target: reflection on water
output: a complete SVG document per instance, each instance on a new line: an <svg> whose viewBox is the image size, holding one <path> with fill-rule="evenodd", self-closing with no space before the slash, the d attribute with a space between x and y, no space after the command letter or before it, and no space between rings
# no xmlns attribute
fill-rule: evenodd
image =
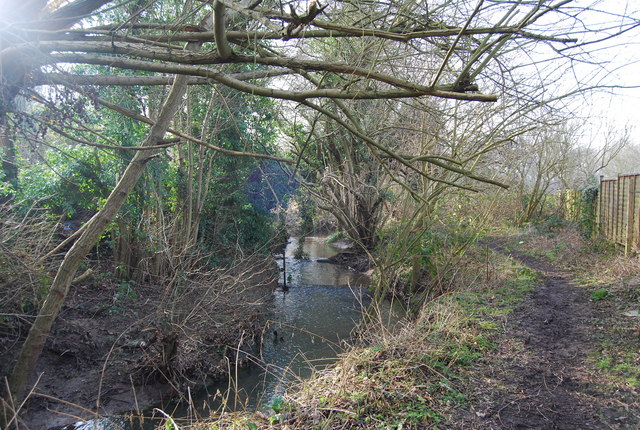
<svg viewBox="0 0 640 430"><path fill-rule="evenodd" d="M280 284L287 277L288 290L277 289L273 294L265 320L262 351L259 357L250 357L257 365L239 371L234 381L236 387L234 401L226 403L229 409L254 408L263 408L273 399L281 395L290 383L309 377L315 368L323 367L335 361L338 353L345 349L344 341L349 339L351 332L362 316L362 312L370 302L367 290L370 280L367 276L330 263L326 260L341 251L330 245L322 238L307 237L302 248L308 259L297 260L292 257L298 245L298 238L292 238L285 250L286 272L281 272ZM226 387L210 387L208 392L214 395L217 390L223 391ZM219 406L208 402L213 409ZM281 258L278 264L282 269L283 263Z"/></svg>
<svg viewBox="0 0 640 430"><path fill-rule="evenodd" d="M212 386L193 401L196 406L207 405L201 409L205 415L207 409L217 410L220 406L220 393L230 400L225 403L228 410L263 408L274 398L282 394L288 384L310 376L314 368L325 366L336 360L337 355L345 346L343 341L348 340L353 329L360 319L364 308L371 302L366 288L370 281L368 277L327 262L327 258L337 254L339 250L327 244L324 239L310 237L305 240L304 251L310 258L305 260L295 260L292 256L299 242L294 238L289 242L285 253L288 290L277 289L272 295L266 316L262 350L259 357L252 356L253 351L245 353L257 364L247 369L241 369L231 381ZM172 416L188 416L188 411L178 409L171 412ZM229 386L235 387L229 392Z"/></svg>
<svg viewBox="0 0 640 430"><path fill-rule="evenodd" d="M274 295L273 306L270 319L266 326L262 355L262 364L267 370L246 375L240 379L241 388L253 394L248 397L250 408L268 403L272 398L282 394L287 384L310 376L313 368L326 365L333 362L343 347L342 341L348 339L352 330L360 318L362 307L369 303L362 287L353 288L315 285L313 286L292 286L288 292L279 291Z"/></svg>
<svg viewBox="0 0 640 430"><path fill-rule="evenodd" d="M303 250L308 259L297 260L293 258L294 253L298 245L298 238L292 238L287 246L285 251L287 283L290 286L321 285L344 286L359 286L361 287L370 285L370 278L365 275L356 272L328 262L327 259L337 254L340 250L326 243L325 239L314 237L306 237L303 247ZM278 262L282 269L282 261ZM283 279L281 276L281 284Z"/></svg>
<svg viewBox="0 0 640 430"><path fill-rule="evenodd" d="M345 346L343 341L349 339L351 332L360 319L363 311L370 302L366 287L371 280L366 276L330 263L325 260L336 255L340 250L327 244L323 238L307 237L303 249L309 259L297 260L292 257L298 245L298 238L292 238L286 248L286 273L281 273L281 283L286 275L289 290L278 289L273 293L266 319L261 356L255 358L258 365L251 369L239 371L237 385L241 407L259 408L283 393L288 384L309 377L314 369L332 363Z"/></svg>
<svg viewBox="0 0 640 430"><path fill-rule="evenodd" d="M303 249L304 253L311 259L313 260L333 257L341 251L332 245L327 243L325 238L315 237L306 237L304 242ZM293 258L294 253L299 244L299 238L295 237L291 237L286 247L285 254L288 257Z"/></svg>

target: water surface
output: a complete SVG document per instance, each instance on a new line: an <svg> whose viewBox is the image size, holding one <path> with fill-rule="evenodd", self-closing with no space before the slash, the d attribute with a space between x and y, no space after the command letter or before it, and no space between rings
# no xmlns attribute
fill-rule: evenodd
<svg viewBox="0 0 640 430"><path fill-rule="evenodd" d="M280 286L287 277L287 291L279 288L275 291L269 304L265 323L263 348L260 356L256 358L256 366L238 374L238 388L240 392L240 403L251 408L261 408L283 393L288 384L310 376L314 368L325 366L335 360L338 353L344 349L353 329L361 318L363 309L371 302L367 290L370 280L367 276L330 263L325 260L341 251L327 244L324 238L307 237L302 250L308 258L299 260L292 258L299 243L297 238L292 238L285 250L286 272L281 272ZM283 264L281 259L278 264L282 268Z"/></svg>
<svg viewBox="0 0 640 430"><path fill-rule="evenodd" d="M287 279L287 291L280 287L272 295L266 306L264 322L263 346L261 351L244 351L244 355L253 361L254 365L246 369L240 369L232 379L209 387L193 397L194 402L201 415L207 415L212 410L219 410L223 404L228 411L247 409L268 409L269 402L282 395L287 387L292 383L309 377L313 371L335 361L338 353L344 350L354 328L360 320L363 311L370 302L367 288L371 280L366 276L326 261L341 250L326 243L325 238L309 237L304 240L303 250L308 259L296 260L293 255L299 243L297 238L292 238L286 248L284 256L286 272L281 271L280 286ZM123 421L117 418L107 418L76 426L75 430L107 430L123 428ZM188 408L166 405L162 408L175 417L188 417L191 412ZM124 425L129 429L154 428L150 425ZM277 264L282 268L283 264L281 255Z"/></svg>

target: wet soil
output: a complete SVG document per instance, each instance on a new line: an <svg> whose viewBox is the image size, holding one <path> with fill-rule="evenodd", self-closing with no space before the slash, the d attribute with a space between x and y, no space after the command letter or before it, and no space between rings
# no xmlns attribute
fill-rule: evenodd
<svg viewBox="0 0 640 430"><path fill-rule="evenodd" d="M336 255L328 259L328 262L341 266L360 273L367 273L372 267L372 263L368 255L364 253L360 253L353 250L347 250Z"/></svg>
<svg viewBox="0 0 640 430"><path fill-rule="evenodd" d="M45 429L87 419L148 408L171 398L175 399L190 389L197 389L226 375L229 361L233 362L238 345L249 348L258 344L261 327L259 316L263 311L262 300L271 295L276 285L275 268L246 267L239 271L213 274L192 279L179 286L153 283L137 285L127 284L112 277L97 276L81 285L73 286L52 331L37 365L37 372L32 381L34 389L20 413L21 429ZM0 346L6 359L0 363L0 373L5 376L10 371L19 346L28 331L28 322L8 321L11 330L0 330Z"/></svg>
<svg viewBox="0 0 640 430"><path fill-rule="evenodd" d="M504 321L504 333L499 340L500 345L496 355L474 371L473 391L469 399L470 409L460 421L459 428L491 429L640 429L640 411L628 405L633 403L637 404L640 393L639 389L607 386L601 381L588 357L597 346L593 333L607 316L600 314L589 300L588 292L573 283L569 273L558 270L547 263L505 248L496 240L485 244L495 251L509 256L539 273L543 280L520 308Z"/></svg>

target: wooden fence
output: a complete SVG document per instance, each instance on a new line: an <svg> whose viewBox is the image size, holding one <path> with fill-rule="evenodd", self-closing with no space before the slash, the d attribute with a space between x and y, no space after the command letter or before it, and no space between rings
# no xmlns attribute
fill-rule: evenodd
<svg viewBox="0 0 640 430"><path fill-rule="evenodd" d="M613 179L601 179L598 197L596 220L599 233L606 239L614 243L624 246L626 253L639 251L640 247L640 174L631 174L627 175L621 175Z"/></svg>

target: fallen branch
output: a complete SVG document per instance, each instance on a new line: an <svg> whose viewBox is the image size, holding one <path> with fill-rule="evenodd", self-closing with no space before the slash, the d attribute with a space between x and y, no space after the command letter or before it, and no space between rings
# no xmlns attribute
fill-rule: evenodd
<svg viewBox="0 0 640 430"><path fill-rule="evenodd" d="M87 269L83 274L72 280L71 284L76 284L81 282L88 278L93 274L93 270L91 269Z"/></svg>

